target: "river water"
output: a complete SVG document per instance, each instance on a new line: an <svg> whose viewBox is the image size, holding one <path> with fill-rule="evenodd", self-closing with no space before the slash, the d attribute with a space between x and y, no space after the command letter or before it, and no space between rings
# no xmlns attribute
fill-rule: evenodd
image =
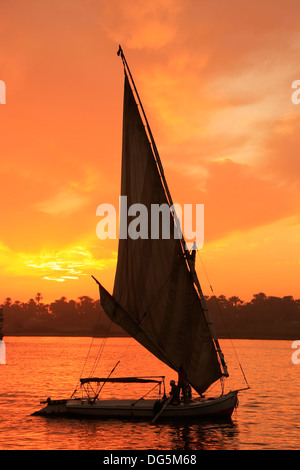
<svg viewBox="0 0 300 470"><path fill-rule="evenodd" d="M229 422L164 423L158 419L154 425L144 422L55 418L31 416L33 412L41 408L40 401L48 398L69 398L77 385L79 377L90 375L97 363L96 375L106 377L119 360L114 376L165 375L167 388L171 378L176 379L176 375L133 340L128 338L108 338L107 340L75 337L6 337L6 365L0 365L0 450L7 450L181 450L280 450L300 450L300 366L292 362L292 341L236 340L222 340L221 344L232 378L230 388L245 387L241 366L251 389L239 393L239 405ZM138 398L148 391L144 385L136 384L133 389L126 385L106 385L101 392L102 397L133 396Z"/></svg>

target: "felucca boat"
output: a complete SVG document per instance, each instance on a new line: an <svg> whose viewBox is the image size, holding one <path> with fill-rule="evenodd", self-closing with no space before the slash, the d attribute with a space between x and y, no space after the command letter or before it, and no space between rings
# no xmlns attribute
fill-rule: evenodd
<svg viewBox="0 0 300 470"><path fill-rule="evenodd" d="M86 377L80 379L81 397L76 396L77 391L68 399L42 401L46 406L34 414L41 415L66 414L72 416L88 416L102 418L143 418L154 421L158 418L187 418L231 416L238 403L238 392L242 389L225 392L216 397L205 398L204 394L211 385L228 377L227 367L210 316L195 269L195 250L187 250L184 238L176 236L181 231L156 145L146 116L123 51L120 45L118 53L123 62L125 78L124 90L121 195L127 197L127 205L142 204L150 210L152 205L169 205L171 230L169 238L140 237L135 239L128 237L119 237L118 257L114 287L112 296L94 277L99 286L101 306L110 319L122 328L161 361L176 372L183 365L190 386L193 390L193 397L187 401L174 401L172 395L166 396L164 377L113 377L115 367L108 377ZM100 393L105 383L143 383L156 384L159 389L158 399L145 398L105 400L101 398Z"/></svg>

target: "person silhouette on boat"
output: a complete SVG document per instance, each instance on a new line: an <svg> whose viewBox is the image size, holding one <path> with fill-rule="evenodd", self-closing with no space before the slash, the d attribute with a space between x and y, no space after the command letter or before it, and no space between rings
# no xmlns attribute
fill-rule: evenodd
<svg viewBox="0 0 300 470"><path fill-rule="evenodd" d="M182 393L183 400L185 404L188 403L188 399L187 386L188 386L187 377L186 373L182 365L179 367L178 374L178 387L179 397L181 391Z"/></svg>
<svg viewBox="0 0 300 470"><path fill-rule="evenodd" d="M186 389L187 399L187 403L189 403L192 399L192 390L190 385L187 381Z"/></svg>
<svg viewBox="0 0 300 470"><path fill-rule="evenodd" d="M170 383L171 389L170 394L173 398L171 400L171 404L177 405L180 403L179 394L179 389L174 380L171 380Z"/></svg>

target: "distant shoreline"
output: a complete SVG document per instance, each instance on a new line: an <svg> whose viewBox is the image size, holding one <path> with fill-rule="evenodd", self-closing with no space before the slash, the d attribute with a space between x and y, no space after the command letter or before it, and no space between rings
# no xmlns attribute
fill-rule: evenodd
<svg viewBox="0 0 300 470"><path fill-rule="evenodd" d="M87 296L82 296L76 300L69 300L64 297L49 304L43 304L41 293L37 293L35 299L30 299L27 303L15 301L8 297L0 307L2 311L2 332L4 336L33 337L77 337L122 338L131 337L121 327L111 321L102 309L99 300L95 300ZM295 299L291 296L278 297L268 296L262 292L255 294L250 302L245 302L236 295L226 299L225 295L206 297L206 302L218 339L281 340L300 340L300 299ZM182 328L188 327L183 323Z"/></svg>

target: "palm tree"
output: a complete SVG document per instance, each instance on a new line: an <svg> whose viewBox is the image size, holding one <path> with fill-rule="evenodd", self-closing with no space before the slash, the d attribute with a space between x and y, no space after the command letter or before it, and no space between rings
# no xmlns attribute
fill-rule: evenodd
<svg viewBox="0 0 300 470"><path fill-rule="evenodd" d="M5 300L4 306L5 305L6 307L10 307L12 299L9 297L8 296Z"/></svg>
<svg viewBox="0 0 300 470"><path fill-rule="evenodd" d="M251 303L255 304L256 303L260 303L260 304L267 300L267 295L265 293L259 292L261 293L255 294L253 296L253 300L252 298Z"/></svg>
<svg viewBox="0 0 300 470"><path fill-rule="evenodd" d="M235 307L237 307L238 304L242 304L244 302L237 296L233 296L228 299L231 304Z"/></svg>
<svg viewBox="0 0 300 470"><path fill-rule="evenodd" d="M35 299L39 306L41 299L42 301L42 297L43 298L41 293L38 292L36 295Z"/></svg>

